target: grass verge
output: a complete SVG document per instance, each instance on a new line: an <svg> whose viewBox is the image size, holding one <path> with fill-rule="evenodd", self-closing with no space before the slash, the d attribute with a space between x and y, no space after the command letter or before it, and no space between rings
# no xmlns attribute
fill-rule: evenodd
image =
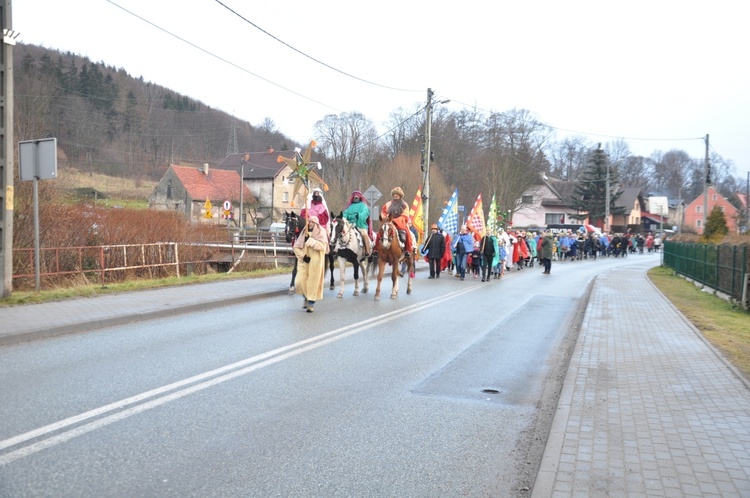
<svg viewBox="0 0 750 498"><path fill-rule="evenodd" d="M655 285L678 310L683 313L714 347L721 353L750 380L750 312L745 311L729 302L701 290L691 282L680 276L675 275L674 271L665 267L655 267L648 272L648 276Z"/></svg>

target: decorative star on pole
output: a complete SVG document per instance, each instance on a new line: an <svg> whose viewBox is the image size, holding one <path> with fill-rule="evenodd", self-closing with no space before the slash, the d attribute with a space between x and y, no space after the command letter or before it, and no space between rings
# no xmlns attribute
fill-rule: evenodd
<svg viewBox="0 0 750 498"><path fill-rule="evenodd" d="M292 168L292 172L288 178L294 180L294 189L293 191L291 205L294 206L294 199L303 185L309 193L310 188L309 184L310 180L320 183L325 191L328 191L329 187L318 174L315 169L322 169L320 162L310 162L312 151L317 144L313 139L303 155L299 148L295 148L295 155L291 158L287 158L280 155L276 158L278 163L284 162Z"/></svg>

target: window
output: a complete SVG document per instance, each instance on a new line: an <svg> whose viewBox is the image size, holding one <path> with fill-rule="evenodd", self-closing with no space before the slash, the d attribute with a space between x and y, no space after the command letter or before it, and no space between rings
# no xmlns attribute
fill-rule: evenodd
<svg viewBox="0 0 750 498"><path fill-rule="evenodd" d="M522 204L532 204L533 202L533 196L531 195L522 195Z"/></svg>
<svg viewBox="0 0 750 498"><path fill-rule="evenodd" d="M696 219L696 225L699 229L702 225L702 220L698 219L697 221Z"/></svg>
<svg viewBox="0 0 750 498"><path fill-rule="evenodd" d="M287 192L283 192L282 197L282 202L287 203L289 202L289 193Z"/></svg>
<svg viewBox="0 0 750 498"><path fill-rule="evenodd" d="M713 194L712 196L712 200L716 201L717 199L717 194Z"/></svg>
<svg viewBox="0 0 750 498"><path fill-rule="evenodd" d="M702 207L698 205L697 205L695 209L696 209L696 213L701 213L702 211Z"/></svg>
<svg viewBox="0 0 750 498"><path fill-rule="evenodd" d="M565 217L565 213L545 213L545 224L549 225L550 224L564 224Z"/></svg>

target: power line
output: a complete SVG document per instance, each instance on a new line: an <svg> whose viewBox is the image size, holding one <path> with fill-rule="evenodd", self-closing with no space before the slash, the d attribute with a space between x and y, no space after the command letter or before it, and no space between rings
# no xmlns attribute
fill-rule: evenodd
<svg viewBox="0 0 750 498"><path fill-rule="evenodd" d="M618 140L649 141L683 141L704 140L705 136L697 137L671 138L652 138L636 137L618 136L574 130L558 127L537 121L534 121L534 123L553 130L589 136L607 138ZM510 116L504 112L497 112L481 108L477 106L464 103L456 99L446 97L452 101L473 109L490 114L495 114L507 117L512 117L519 120L518 116ZM531 121L521 119L522 122L528 123Z"/></svg>
<svg viewBox="0 0 750 498"><path fill-rule="evenodd" d="M138 15L119 5L111 0L105 0L125 12L156 28L165 33L191 46L220 61L230 65L241 71L246 73L272 85L298 96L304 99L335 111L340 113L345 111L343 111L283 86L257 74L239 65L213 53L175 34Z"/></svg>
<svg viewBox="0 0 750 498"><path fill-rule="evenodd" d="M407 92L420 92L423 90L414 90L397 88L374 82L352 75L344 71L338 69L307 54L285 42L254 23L226 5L219 0L214 1L244 21L271 38L303 56L327 68L353 79L375 86L391 90Z"/></svg>

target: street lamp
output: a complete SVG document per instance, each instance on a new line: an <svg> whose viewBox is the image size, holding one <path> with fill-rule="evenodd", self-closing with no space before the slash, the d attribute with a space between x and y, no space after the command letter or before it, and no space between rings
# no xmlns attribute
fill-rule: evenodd
<svg viewBox="0 0 750 498"><path fill-rule="evenodd" d="M429 229L429 209L430 187L430 173L431 151L431 135L432 113L434 103L432 99L434 92L428 87L427 94L426 117L426 130L425 137L426 141L423 162L424 160L423 177L423 195L422 193L423 205L422 203L424 228L425 234ZM444 100L435 103L441 104L450 102L450 100Z"/></svg>

